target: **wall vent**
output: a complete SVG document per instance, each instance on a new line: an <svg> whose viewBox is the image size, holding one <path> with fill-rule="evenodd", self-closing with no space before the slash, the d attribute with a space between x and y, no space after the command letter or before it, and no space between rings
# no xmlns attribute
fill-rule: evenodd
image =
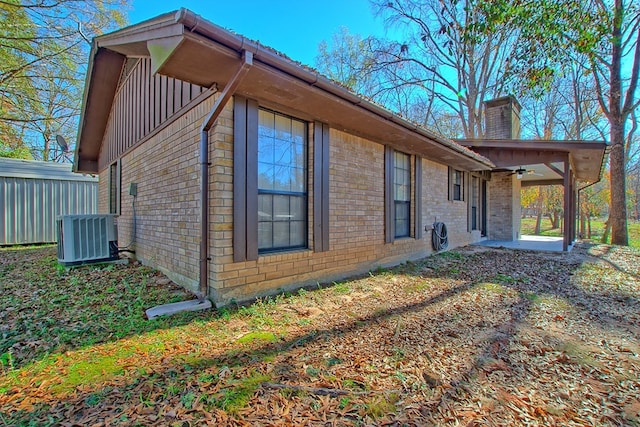
<svg viewBox="0 0 640 427"><path fill-rule="evenodd" d="M118 259L117 231L114 219L115 215L100 214L98 215L65 215L57 218L57 231L58 235L57 246L58 262L66 266L114 260Z"/></svg>

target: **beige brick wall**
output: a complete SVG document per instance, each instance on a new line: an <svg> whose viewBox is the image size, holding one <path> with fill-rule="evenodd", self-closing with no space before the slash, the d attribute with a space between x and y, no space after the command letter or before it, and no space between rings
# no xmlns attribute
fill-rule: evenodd
<svg viewBox="0 0 640 427"><path fill-rule="evenodd" d="M428 227L432 225L436 222L442 222L446 225L449 239L449 248L466 245L476 240L468 230L468 218L467 214L468 208L468 193L465 188L465 201L459 201L448 200L448 167L443 165L423 158L423 224ZM430 243L431 235L431 231L427 231L426 235ZM468 175L466 175L464 180L468 179ZM431 246L429 242L429 250Z"/></svg>
<svg viewBox="0 0 640 427"><path fill-rule="evenodd" d="M383 266L396 265L408 259L418 259L431 253L431 231L424 231L422 239L405 238L386 245L384 240L384 146L334 129L330 130L330 251L318 253L310 249L261 256L255 261L233 263L233 107L229 102L210 133L210 239L209 288L212 299L220 305L317 283L326 283ZM133 197L128 194L129 183L138 183L138 195L135 200L136 218L135 251L139 260L164 272L174 281L193 290L197 289L199 269L200 214L199 195L199 127L202 119L209 111L214 101L213 97L193 109L149 140L127 153L122 160L122 211L118 222L120 246L133 241ZM423 225L431 225L435 220L445 222L449 229L450 248L470 243L472 235L467 232L467 203L447 201L447 166L423 159ZM100 211L107 211L108 170L101 174ZM313 165L313 126L309 125L309 165ZM313 241L312 206L310 202L309 211L309 246ZM313 200L313 181L308 182L309 200Z"/></svg>
<svg viewBox="0 0 640 427"><path fill-rule="evenodd" d="M202 119L209 111L214 101L213 96L197 106L142 144L125 154L121 160L121 214L118 220L118 238L120 246L130 245L139 260L166 273L174 281L192 290L197 291L199 267L200 217L199 151L200 127ZM108 170L101 172L100 211L108 212ZM129 194L129 183L137 183L137 196L135 200L135 212L136 231L135 240L132 232L133 222L134 197Z"/></svg>
<svg viewBox="0 0 640 427"><path fill-rule="evenodd" d="M109 213L109 205L108 207L109 199L108 187L109 185L109 170L108 168L98 173L99 179L98 206L98 213Z"/></svg>
<svg viewBox="0 0 640 427"><path fill-rule="evenodd" d="M318 283L325 283L368 271L380 266L395 265L409 259L418 259L431 253L431 231L423 232L423 238L419 240L412 238L397 239L394 243L384 244L384 146L334 129L330 132L330 251L315 254L311 249L259 256L259 260L234 263L232 249L232 183L230 179L232 171L232 138L231 111L228 107L223 115L224 119L216 130L213 167L215 192L212 218L214 225L212 247L213 259L211 269L210 293L219 305ZM473 235L467 232L467 203L447 201L447 167L427 160L423 160L423 225L431 225L435 219L446 223L449 228L450 248L470 243ZM309 217L309 242L314 241L311 232L314 225ZM311 180L308 184L309 200L313 200ZM313 153L311 136L309 154ZM311 125L308 133L314 135ZM314 164L310 154L309 165ZM309 213L314 210L310 202Z"/></svg>
<svg viewBox="0 0 640 427"><path fill-rule="evenodd" d="M509 241L518 240L520 236L520 231L521 211L520 198L521 182L517 180L515 175L508 172L502 173L493 173L488 185L489 199L488 222L488 237L493 240L502 240Z"/></svg>

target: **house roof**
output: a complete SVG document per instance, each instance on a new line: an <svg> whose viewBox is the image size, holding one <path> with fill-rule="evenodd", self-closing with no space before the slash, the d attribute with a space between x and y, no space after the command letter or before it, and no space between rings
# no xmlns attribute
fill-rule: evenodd
<svg viewBox="0 0 640 427"><path fill-rule="evenodd" d="M522 186L562 184L564 161L568 161L577 179L586 182L596 182L600 180L604 166L604 160L609 147L604 141L569 140L526 140L516 139L510 140L488 139L457 139L460 144L469 147L493 161L497 168L505 170L512 170L523 169L527 171L522 177Z"/></svg>
<svg viewBox="0 0 640 427"><path fill-rule="evenodd" d="M253 53L253 64L234 93L258 100L261 105L291 113L303 119L322 121L337 129L390 145L395 148L465 170L490 170L495 166L489 159L437 133L401 117L310 69L265 46L224 29L184 8L97 38L93 42L89 64L75 156L75 170L97 173L97 162L111 107L126 59L132 57L150 57L153 72L205 87L217 86L221 90L240 66L243 50Z"/></svg>

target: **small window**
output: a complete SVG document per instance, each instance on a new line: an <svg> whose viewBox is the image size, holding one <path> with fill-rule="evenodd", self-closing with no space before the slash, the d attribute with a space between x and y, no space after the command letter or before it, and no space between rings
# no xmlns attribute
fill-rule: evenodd
<svg viewBox="0 0 640 427"><path fill-rule="evenodd" d="M410 155L395 151L394 156L394 210L394 237L410 237L410 232L411 193L411 178Z"/></svg>
<svg viewBox="0 0 640 427"><path fill-rule="evenodd" d="M480 202L479 198L480 194L480 190L479 185L480 181L478 177L473 176L471 182L471 210L470 214L471 224L471 230L477 230L479 226L479 220L478 222L480 212L479 210Z"/></svg>
<svg viewBox="0 0 640 427"><path fill-rule="evenodd" d="M284 115L261 109L259 113L258 142L258 252L264 252L307 247L307 127L305 122Z"/></svg>
<svg viewBox="0 0 640 427"><path fill-rule="evenodd" d="M451 168L449 170L449 200L464 201L464 176L462 171Z"/></svg>
<svg viewBox="0 0 640 427"><path fill-rule="evenodd" d="M117 161L110 165L109 172L109 213L114 214L120 214L120 163Z"/></svg>

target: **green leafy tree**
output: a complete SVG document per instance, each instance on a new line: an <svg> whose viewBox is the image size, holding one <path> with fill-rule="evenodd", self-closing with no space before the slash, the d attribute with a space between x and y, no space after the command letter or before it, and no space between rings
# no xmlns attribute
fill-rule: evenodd
<svg viewBox="0 0 640 427"><path fill-rule="evenodd" d="M484 0L483 9L490 25L485 28L487 33L507 25L520 33L520 41L514 53L510 73L523 77L520 84L529 89L546 90L557 75L580 63L576 58L587 58L583 72L591 77L595 90L596 99L608 123L610 144L610 172L611 194L609 222L613 244L628 245L625 166L627 161L629 137L625 129L632 114L639 104L637 89L640 67L640 4L630 0L541 0L533 2L514 0Z"/></svg>
<svg viewBox="0 0 640 427"><path fill-rule="evenodd" d="M52 145L56 134L61 134L69 141L73 141L79 113L90 38L112 28L122 26L124 22L125 0L0 0L0 139L8 147L17 146L15 138L23 138L21 146L28 145L36 159L50 160L54 157Z"/></svg>

